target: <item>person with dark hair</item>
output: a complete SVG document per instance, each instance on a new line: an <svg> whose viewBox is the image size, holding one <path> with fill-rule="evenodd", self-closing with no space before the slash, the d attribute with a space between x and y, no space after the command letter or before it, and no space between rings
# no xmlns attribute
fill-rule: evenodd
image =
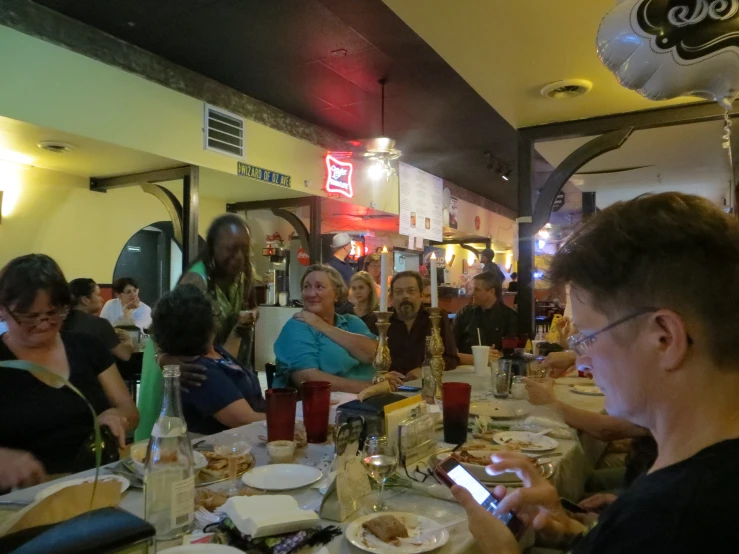
<svg viewBox="0 0 739 554"><path fill-rule="evenodd" d="M495 252L490 248L485 248L480 254L480 263L482 267L482 272L490 273L498 279L502 285L505 280L505 276L499 266L494 262Z"/></svg>
<svg viewBox="0 0 739 554"><path fill-rule="evenodd" d="M299 386L306 381L331 381L333 391L357 393L372 385L374 369L372 364L377 348L376 338L359 317L351 314L337 314L335 308L337 298L346 297L346 286L340 273L329 265L313 265L308 267L301 280L301 287L304 310L296 314L284 326L274 345L277 369L274 382L275 387ZM388 377L394 387L402 383L402 376L392 373Z"/></svg>
<svg viewBox="0 0 739 554"><path fill-rule="evenodd" d="M518 331L518 315L513 309L505 305L501 300L502 290L501 282L490 272L483 272L473 277L472 286L472 303L461 309L456 316L454 324L454 335L459 354L460 363L467 365L473 365L472 346L478 344L478 332L482 345L490 346L490 360L499 358L503 338L507 336L515 336Z"/></svg>
<svg viewBox="0 0 739 554"><path fill-rule="evenodd" d="M422 304L423 279L419 273L414 271L404 271L395 274L391 281L391 301L393 309L387 334L391 360L391 368L404 376L408 380L421 378L421 367L426 354L426 337L431 335L432 327L429 314ZM457 367L458 362L456 349L448 318L442 317L440 323L440 331L445 348L443 356L446 370L451 370Z"/></svg>
<svg viewBox="0 0 739 554"><path fill-rule="evenodd" d="M113 284L113 290L117 297L106 302L99 316L106 319L113 325L137 325L142 331L147 330L151 323L151 308L140 300L138 295L139 289L137 282L132 278L128 277L124 277L116 280Z"/></svg>
<svg viewBox="0 0 739 554"><path fill-rule="evenodd" d="M109 321L98 316L103 303L100 288L95 281L89 278L78 278L69 282L71 297L71 310L62 327L63 331L69 331L89 334L99 339L106 348L117 358L127 362L131 357L134 349L128 334L123 331L118 334Z"/></svg>
<svg viewBox="0 0 739 554"><path fill-rule="evenodd" d="M85 334L61 331L63 322L70 310L71 300L69 286L56 262L43 254L31 254L11 260L0 272L0 315L8 325L8 331L0 337L0 446L33 456L48 473L69 473L89 468L79 466L78 459L93 431L93 421L87 404L67 387L57 388L42 374L24 371L3 362L27 362L28 367L39 366L67 380L81 392L94 408L100 424L108 427L123 448L127 431L136 427L138 415L135 405L117 369L112 355L97 338Z"/></svg>
<svg viewBox="0 0 739 554"><path fill-rule="evenodd" d="M253 370L245 368L221 346L214 344L218 324L211 299L199 288L193 285L182 285L167 293L159 300L153 312L152 335L159 347L171 354L205 366L206 379L201 386L184 391L182 395L183 409L189 431L201 434L212 434L265 419L265 405L257 375Z"/></svg>
<svg viewBox="0 0 739 554"><path fill-rule="evenodd" d="M244 367L250 367L253 332L258 315L252 269L250 262L250 234L244 219L236 214L228 213L215 218L208 229L204 248L198 257L185 271L179 280L178 285L190 284L198 287L209 295L215 306L218 323L214 344L221 346ZM170 364L179 365L182 373L181 382L185 390L201 386L206 377L206 370L202 364L190 362L185 358L171 354L151 341L145 349L138 405L141 412L141 422L136 431L136 441L147 439L159 413L163 392L163 381L160 368Z"/></svg>
<svg viewBox="0 0 739 554"><path fill-rule="evenodd" d="M422 291L421 295L422 299L423 306L431 306L431 282L429 278L422 278Z"/></svg>
<svg viewBox="0 0 739 554"><path fill-rule="evenodd" d="M510 275L510 281L508 284L508 292L512 292L517 293L518 291L518 276L516 272L512 272Z"/></svg>
<svg viewBox="0 0 739 554"><path fill-rule="evenodd" d="M739 337L739 221L704 198L672 192L616 203L589 219L569 237L552 260L548 277L554 285L570 284L573 322L579 331L569 339L579 368L590 371L604 393L607 413L648 429L657 442L657 458L649 472L640 477L601 514L597 525L587 530L564 512L555 487L534 473L530 463L509 454L495 454L489 472L514 471L527 485L503 500L500 488L497 492L499 512L526 512L537 529L572 545L573 554L730 552L739 544L739 528L736 524L736 497L739 492L739 473L735 465L739 455L739 361L734 353ZM483 513L466 491L455 487L452 492L468 512L471 530L483 552L519 552L514 537L492 514Z"/></svg>

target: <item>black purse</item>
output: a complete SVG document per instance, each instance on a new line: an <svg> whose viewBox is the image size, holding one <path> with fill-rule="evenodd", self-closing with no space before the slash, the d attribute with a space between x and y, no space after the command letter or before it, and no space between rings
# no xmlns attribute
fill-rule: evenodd
<svg viewBox="0 0 739 554"><path fill-rule="evenodd" d="M94 468L96 464L95 451L96 453L95 436L94 430L87 438L82 445L75 459L74 466L74 472L78 472ZM120 458L118 447L119 442L107 426L100 426L101 444L101 465L117 462Z"/></svg>

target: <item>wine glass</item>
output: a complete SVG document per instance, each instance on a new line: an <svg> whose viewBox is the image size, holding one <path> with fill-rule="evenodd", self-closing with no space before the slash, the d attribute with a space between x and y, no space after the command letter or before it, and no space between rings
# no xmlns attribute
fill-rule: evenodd
<svg viewBox="0 0 739 554"><path fill-rule="evenodd" d="M363 449L363 463L368 474L379 486L379 493L376 505L373 507L375 512L387 511L387 506L383 499L384 486L387 478L395 472L398 462L398 453L395 444L390 444L385 436L370 436L365 441Z"/></svg>
<svg viewBox="0 0 739 554"><path fill-rule="evenodd" d="M228 477L231 484L230 488L226 491L229 496L237 495L241 490L236 479L238 471L238 459L251 451L251 445L243 434L236 432L226 432L216 436L214 440L214 453L227 459L228 465Z"/></svg>

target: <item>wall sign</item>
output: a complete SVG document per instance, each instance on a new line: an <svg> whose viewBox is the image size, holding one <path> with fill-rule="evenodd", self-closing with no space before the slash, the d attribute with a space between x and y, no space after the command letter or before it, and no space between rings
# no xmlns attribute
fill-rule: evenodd
<svg viewBox="0 0 739 554"><path fill-rule="evenodd" d="M297 255L298 260L299 264L305 266L309 266L310 264L310 258L303 248L299 248Z"/></svg>
<svg viewBox="0 0 739 554"><path fill-rule="evenodd" d="M564 206L565 202L565 193L563 192L559 192L561 193L558 193L553 202L552 207L552 212L557 212Z"/></svg>
<svg viewBox="0 0 739 554"><path fill-rule="evenodd" d="M353 198L353 193L352 177L353 169L353 164L349 162L342 162L330 155L325 156L326 170L326 182L324 188L326 192L340 194L348 198Z"/></svg>
<svg viewBox="0 0 739 554"><path fill-rule="evenodd" d="M289 188L291 183L291 177L287 175L282 174L269 170L241 162L237 162L237 173L238 175L269 183L287 187Z"/></svg>
<svg viewBox="0 0 739 554"><path fill-rule="evenodd" d="M399 166L399 233L411 237L437 241L443 240L443 179L401 162Z"/></svg>

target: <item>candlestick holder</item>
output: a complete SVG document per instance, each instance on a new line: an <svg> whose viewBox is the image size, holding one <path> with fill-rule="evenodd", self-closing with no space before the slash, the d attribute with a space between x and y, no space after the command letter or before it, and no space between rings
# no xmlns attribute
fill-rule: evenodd
<svg viewBox="0 0 739 554"><path fill-rule="evenodd" d="M442 394L442 378L445 367L445 363L443 358L444 348L444 344L441 336L440 327L441 314L440 308L428 307L427 310L430 316L432 327L430 346L430 351L431 355L430 364L431 373L435 382L435 396L437 400L441 400Z"/></svg>
<svg viewBox="0 0 739 554"><path fill-rule="evenodd" d="M382 311L376 311L375 314L377 319L378 339L378 345L375 357L373 362L373 366L375 370L372 381L374 383L379 383L386 380L386 375L390 369L391 363L391 359L389 347L387 343L387 331L390 325L389 319L392 312Z"/></svg>

